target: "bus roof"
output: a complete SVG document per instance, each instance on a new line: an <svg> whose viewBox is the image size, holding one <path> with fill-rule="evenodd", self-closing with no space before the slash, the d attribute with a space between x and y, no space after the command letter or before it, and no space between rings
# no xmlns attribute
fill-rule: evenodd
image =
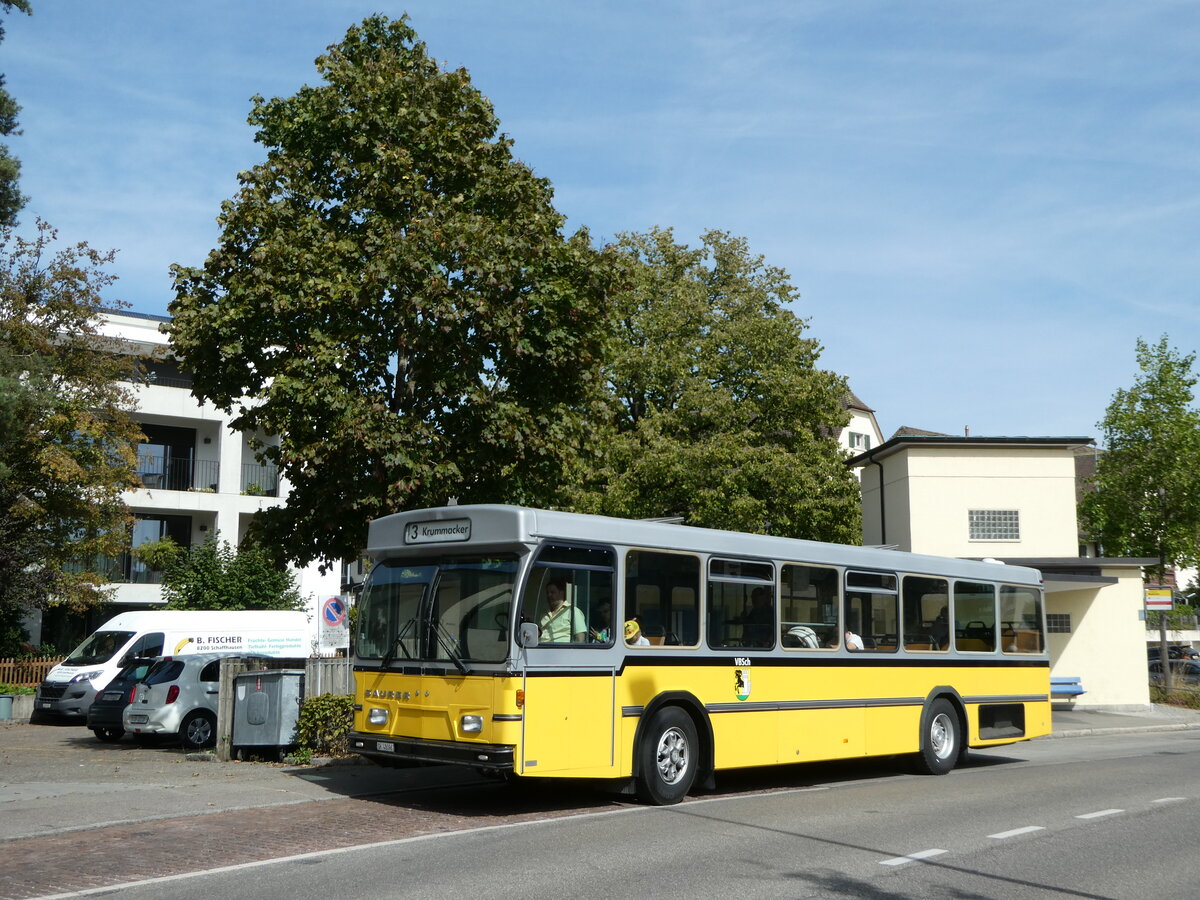
<svg viewBox="0 0 1200 900"><path fill-rule="evenodd" d="M866 568L1040 586L1041 576L1038 570L995 562L926 555L893 550L760 535L657 522L503 505L482 504L440 507L400 513L374 520L370 525L367 552L376 560L397 556L411 556L434 549L443 553L465 543L474 549L498 549L519 544L532 546L545 538L661 550L693 551L710 555L760 558Z"/></svg>

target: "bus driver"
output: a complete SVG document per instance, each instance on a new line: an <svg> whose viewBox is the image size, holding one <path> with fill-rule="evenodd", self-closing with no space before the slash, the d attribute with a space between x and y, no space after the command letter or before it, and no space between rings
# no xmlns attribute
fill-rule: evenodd
<svg viewBox="0 0 1200 900"><path fill-rule="evenodd" d="M549 643L581 643L585 641L587 628L582 612L566 601L565 579L556 576L548 581L545 592L548 610L539 622L540 640Z"/></svg>

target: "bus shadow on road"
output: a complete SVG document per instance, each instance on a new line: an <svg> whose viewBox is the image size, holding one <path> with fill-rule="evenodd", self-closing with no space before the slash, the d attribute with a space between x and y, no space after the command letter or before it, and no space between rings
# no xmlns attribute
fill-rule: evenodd
<svg viewBox="0 0 1200 900"><path fill-rule="evenodd" d="M641 805L635 795L612 782L579 779L525 778L506 780L457 766L436 765L388 768L367 764L287 769L288 774L318 784L330 793L381 806L468 817L496 818L516 816L591 812ZM714 790L693 789L692 795L711 798L799 790L817 790L856 782L929 777L914 775L911 760L897 756L724 770L717 773ZM1022 762L1023 758L991 752L969 754L961 769L974 770Z"/></svg>
<svg viewBox="0 0 1200 900"><path fill-rule="evenodd" d="M716 791L707 793L711 796L790 790L814 789L858 781L906 777L927 778L931 776L915 775L912 761L902 756L878 757L731 770L719 772L716 779ZM990 750L986 755L972 752L958 768L965 770L991 767L1025 761L1021 757L1001 755Z"/></svg>

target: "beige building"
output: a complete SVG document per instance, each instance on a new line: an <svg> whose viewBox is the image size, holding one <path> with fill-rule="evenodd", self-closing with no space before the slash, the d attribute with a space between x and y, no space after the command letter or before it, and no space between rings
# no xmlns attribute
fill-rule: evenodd
<svg viewBox="0 0 1200 900"><path fill-rule="evenodd" d="M1052 675L1079 678L1085 691L1074 702L1077 707L1142 708L1149 704L1142 567L1154 561L1142 559L1104 559L1080 555L1076 514L1076 454L1093 441L1083 437L957 437L903 429L893 438L852 458L849 463L861 471L864 543L944 556L997 559L1043 571Z"/></svg>

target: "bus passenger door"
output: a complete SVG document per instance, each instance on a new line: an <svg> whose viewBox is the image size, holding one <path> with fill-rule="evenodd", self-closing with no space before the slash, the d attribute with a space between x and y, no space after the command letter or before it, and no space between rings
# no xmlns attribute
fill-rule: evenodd
<svg viewBox="0 0 1200 900"><path fill-rule="evenodd" d="M518 769L524 775L561 774L570 773L581 775L606 773L615 762L614 729L615 672L612 668L593 670L543 670L527 668L525 678L522 754Z"/></svg>

